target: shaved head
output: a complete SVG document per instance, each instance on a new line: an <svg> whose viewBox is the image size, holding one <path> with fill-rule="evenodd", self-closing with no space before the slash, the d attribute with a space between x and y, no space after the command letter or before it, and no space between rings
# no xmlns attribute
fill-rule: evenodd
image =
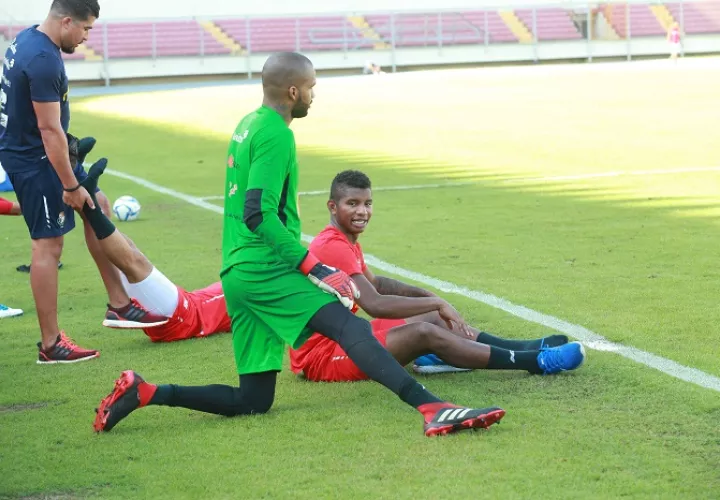
<svg viewBox="0 0 720 500"><path fill-rule="evenodd" d="M265 63L262 70L262 81L264 98L266 102L276 108L281 108L287 111L291 118L300 118L307 115L313 96L312 88L315 84L315 72L312 62L304 55L293 52L280 52L270 56Z"/></svg>

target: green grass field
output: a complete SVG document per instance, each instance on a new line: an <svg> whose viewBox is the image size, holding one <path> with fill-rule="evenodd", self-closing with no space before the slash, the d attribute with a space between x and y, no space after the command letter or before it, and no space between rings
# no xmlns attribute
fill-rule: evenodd
<svg viewBox="0 0 720 500"><path fill-rule="evenodd" d="M102 329L106 297L79 230L66 238L60 281L60 324L80 345L102 349L101 359L69 366L36 366L37 321L27 276L14 268L29 261L29 239L21 219L1 218L0 302L25 309L25 317L0 322L0 497L59 498L611 498L717 498L720 487L720 393L672 377L613 353L588 350L588 362L577 372L551 377L489 371L421 378L430 390L463 405L500 405L509 412L501 424L485 431L433 439L423 437L421 417L374 383L312 384L281 373L274 410L262 417L228 419L180 409L154 407L137 411L106 436L92 433L93 409L122 370L133 368L151 382L196 385L237 382L229 334L165 345L152 345L142 333ZM401 267L499 297L585 327L609 339L720 377L718 249L720 245L720 147L716 139L718 70L698 64L676 67L653 64L443 71L361 79L320 79L310 116L293 124L298 144L302 191L327 190L334 174L349 167L366 171L377 188L450 183L468 184L406 190L375 190L375 216L362 240L366 252ZM72 133L98 137L94 157L107 156L113 169L198 198L222 194L226 145L238 119L260 103L259 85L234 86L77 99L73 103ZM218 280L222 216L108 173L102 186L111 200L129 193L144 205L140 220L118 225L168 277L189 290ZM472 324L500 335L521 338L544 335L550 330L466 297L445 295ZM305 234L315 234L327 223L326 196L309 194L300 199Z"/></svg>

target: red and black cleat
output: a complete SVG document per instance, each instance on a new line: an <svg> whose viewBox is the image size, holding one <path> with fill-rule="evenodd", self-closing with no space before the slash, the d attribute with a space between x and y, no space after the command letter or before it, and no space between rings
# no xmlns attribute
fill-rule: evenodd
<svg viewBox="0 0 720 500"><path fill-rule="evenodd" d="M155 392L157 386L146 383L140 375L133 371L127 370L115 381L115 385L111 393L103 399L97 409L93 427L96 432L108 432L120 421L136 409L148 404Z"/></svg>
<svg viewBox="0 0 720 500"><path fill-rule="evenodd" d="M492 425L498 422L504 417L505 412L502 408L494 407L476 409L461 407L447 403L430 403L417 408L425 416L425 422L424 431L426 436L445 435L459 431L480 428L486 429Z"/></svg>

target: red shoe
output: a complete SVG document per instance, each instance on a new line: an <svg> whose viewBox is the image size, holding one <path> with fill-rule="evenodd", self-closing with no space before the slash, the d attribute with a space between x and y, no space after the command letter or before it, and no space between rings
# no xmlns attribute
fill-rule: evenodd
<svg viewBox="0 0 720 500"><path fill-rule="evenodd" d="M123 371L120 377L115 381L115 385L111 393L103 399L97 409L93 427L96 432L108 432L120 421L136 409L147 405L158 386L146 383L142 377L133 371Z"/></svg>
<svg viewBox="0 0 720 500"><path fill-rule="evenodd" d="M55 343L51 348L46 350L42 348L42 343L38 342L37 344L39 351L37 363L42 364L75 363L96 358L100 356L99 351L84 349L76 345L70 338L65 335L64 331L61 331Z"/></svg>
<svg viewBox="0 0 720 500"><path fill-rule="evenodd" d="M166 324L169 320L169 318L151 313L140 304L134 297L129 304L122 308L114 308L109 305L106 313L106 317L103 322L103 326L119 329L141 329L159 326Z"/></svg>
<svg viewBox="0 0 720 500"><path fill-rule="evenodd" d="M480 409L473 409L465 407L461 407L447 403L432 403L423 405L417 408L425 418L425 422L424 431L426 436L446 435L455 432L477 428L482 428L486 429L492 425L498 422L504 417L505 413L503 409L496 407L492 407Z"/></svg>

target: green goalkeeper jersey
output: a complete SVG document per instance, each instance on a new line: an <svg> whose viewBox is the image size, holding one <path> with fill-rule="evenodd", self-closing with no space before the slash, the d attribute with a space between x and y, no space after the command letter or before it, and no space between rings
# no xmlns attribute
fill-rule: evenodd
<svg viewBox="0 0 720 500"><path fill-rule="evenodd" d="M258 265L263 267L278 266L297 268L308 252L300 243L301 229L297 201L298 170L294 135L280 114L268 107L262 106L242 119L235 130L228 151L225 190L222 275L234 266Z"/></svg>

